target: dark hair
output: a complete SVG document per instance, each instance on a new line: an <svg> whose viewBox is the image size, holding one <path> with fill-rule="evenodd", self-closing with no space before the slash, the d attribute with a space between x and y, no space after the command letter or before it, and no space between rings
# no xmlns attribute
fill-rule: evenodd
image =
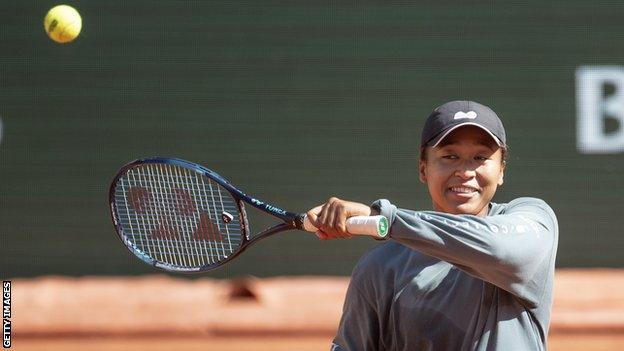
<svg viewBox="0 0 624 351"><path fill-rule="evenodd" d="M508 155L508 153L509 145L504 145L506 146L501 147L501 161L502 163L506 163ZM422 161L427 161L426 148L427 147L421 146L420 148L420 152L419 159Z"/></svg>

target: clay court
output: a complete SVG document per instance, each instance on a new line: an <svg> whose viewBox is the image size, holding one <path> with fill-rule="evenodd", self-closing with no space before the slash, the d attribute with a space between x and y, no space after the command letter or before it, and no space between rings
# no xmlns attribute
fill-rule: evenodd
<svg viewBox="0 0 624 351"><path fill-rule="evenodd" d="M348 278L312 277L224 280L201 279L192 281L164 276L147 276L135 278L73 278L47 277L32 279L17 279L13 281L13 348L17 350L291 350L327 350L338 321ZM621 293L624 283L624 273L619 270L567 270L557 271L555 287L556 294L549 340L550 350L619 350L624 343L624 298Z"/></svg>
<svg viewBox="0 0 624 351"><path fill-rule="evenodd" d="M193 351L234 350L282 351L291 350L309 351L328 350L331 338L326 336L277 336L257 337L253 336L240 338L226 337L205 337L201 338L185 337L160 338L154 337L118 338L119 339L105 338L76 339L68 338L49 340L27 340L20 345L19 350L92 350L96 351L105 350L133 350L138 351L189 350ZM597 351L620 350L624 342L624 336L608 334L603 335L585 334L577 335L554 335L550 337L549 350L560 351L573 351L588 350Z"/></svg>

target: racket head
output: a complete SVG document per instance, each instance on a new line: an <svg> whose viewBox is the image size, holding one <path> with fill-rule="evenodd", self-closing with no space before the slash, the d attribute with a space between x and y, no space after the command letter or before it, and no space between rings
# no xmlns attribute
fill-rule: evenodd
<svg viewBox="0 0 624 351"><path fill-rule="evenodd" d="M230 261L243 251L249 241L249 227L243 203L240 198L241 192L214 171L188 161L173 158L153 157L130 162L121 168L111 183L109 191L109 201L112 220L118 236L129 251L146 263L161 269L169 271L191 273L212 270Z"/></svg>

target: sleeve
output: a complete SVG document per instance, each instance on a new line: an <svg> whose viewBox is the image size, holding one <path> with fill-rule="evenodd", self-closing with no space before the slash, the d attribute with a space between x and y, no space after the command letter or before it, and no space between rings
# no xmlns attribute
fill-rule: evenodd
<svg viewBox="0 0 624 351"><path fill-rule="evenodd" d="M370 207L388 218L390 225L389 237L408 247L450 263L476 277L491 283L519 297L533 307L537 305L546 291L549 271L553 269L558 237L558 226L556 216L552 210L544 201L533 198L519 198L507 204L504 213L483 218L469 215L458 215L429 211L415 211L398 209L387 200L378 200Z"/></svg>
<svg viewBox="0 0 624 351"><path fill-rule="evenodd" d="M358 287L356 282L352 279L349 285L337 334L331 345L331 351L358 351L379 350L379 321L378 314L374 306L362 293Z"/></svg>

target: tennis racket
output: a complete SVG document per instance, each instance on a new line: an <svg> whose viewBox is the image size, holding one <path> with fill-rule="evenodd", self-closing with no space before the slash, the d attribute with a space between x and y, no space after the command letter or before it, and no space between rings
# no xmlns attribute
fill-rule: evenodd
<svg viewBox="0 0 624 351"><path fill-rule="evenodd" d="M131 252L146 263L167 271L186 272L200 272L213 270L234 259L248 247L262 239L281 232L294 229L316 232L315 228L304 214L288 212L278 207L247 195L212 170L181 159L156 157L133 161L122 167L112 181L109 193L110 210L114 226L120 239ZM360 216L349 218L346 223L347 230L352 234L367 235L382 239L388 233L388 220L382 216ZM281 220L276 224L252 235L244 205L250 205Z"/></svg>

